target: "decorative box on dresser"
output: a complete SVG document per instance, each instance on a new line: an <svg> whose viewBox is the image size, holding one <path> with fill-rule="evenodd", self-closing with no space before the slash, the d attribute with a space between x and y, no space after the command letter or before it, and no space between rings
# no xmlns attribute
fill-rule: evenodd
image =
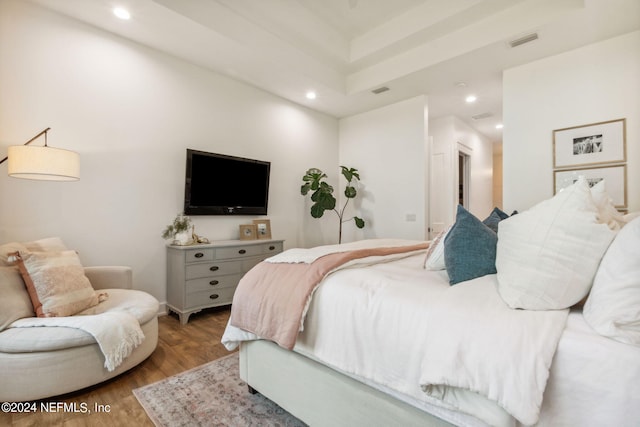
<svg viewBox="0 0 640 427"><path fill-rule="evenodd" d="M170 310L176 312L179 316L181 324L186 324L191 314L206 308L231 304L235 290L240 279L244 274L261 261L283 251L283 240L229 240L206 244L187 246L167 245L167 305Z"/></svg>

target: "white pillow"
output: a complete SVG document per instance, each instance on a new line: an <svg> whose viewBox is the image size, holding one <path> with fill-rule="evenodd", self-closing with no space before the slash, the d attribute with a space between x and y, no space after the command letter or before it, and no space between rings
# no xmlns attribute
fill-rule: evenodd
<svg viewBox="0 0 640 427"><path fill-rule="evenodd" d="M23 279L37 317L58 317L71 316L99 303L100 295L95 292L84 273L84 269L75 251L69 250L57 252L53 251L43 252L21 252L17 254L17 264Z"/></svg>
<svg viewBox="0 0 640 427"><path fill-rule="evenodd" d="M451 225L444 230L439 233L431 242L426 254L424 267L428 270L443 270L446 268L444 256L444 241L446 236L452 227Z"/></svg>
<svg viewBox="0 0 640 427"><path fill-rule="evenodd" d="M499 294L510 307L537 310L563 309L572 306L587 295L601 259L616 233L605 224L597 223L598 212L585 179L581 177L576 183L560 192L552 198L542 202L526 211L502 221L499 228L496 261Z"/></svg>
<svg viewBox="0 0 640 427"><path fill-rule="evenodd" d="M625 219L622 213L618 211L613 203L611 198L606 191L605 180L603 179L591 188L591 193L598 212L599 222L607 224L611 229L618 230L626 223Z"/></svg>
<svg viewBox="0 0 640 427"><path fill-rule="evenodd" d="M600 334L628 344L640 345L640 218L636 218L624 226L612 243L604 256L594 279L593 287L583 310L584 317L588 324Z"/></svg>

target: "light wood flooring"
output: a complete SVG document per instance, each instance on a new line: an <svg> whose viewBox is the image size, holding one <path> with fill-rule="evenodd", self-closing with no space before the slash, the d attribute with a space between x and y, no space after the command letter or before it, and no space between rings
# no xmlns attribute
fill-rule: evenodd
<svg viewBox="0 0 640 427"><path fill-rule="evenodd" d="M191 316L187 325L180 325L178 318L173 314L159 317L159 345L151 356L135 368L109 381L80 391L46 400L52 402L85 403L92 409L96 405L109 405L109 412L85 414L69 412L51 413L10 414L0 413L0 426L111 426L129 426L144 427L153 425L133 394L132 389L152 383L230 354L222 345L220 341L230 314L230 308L207 309Z"/></svg>

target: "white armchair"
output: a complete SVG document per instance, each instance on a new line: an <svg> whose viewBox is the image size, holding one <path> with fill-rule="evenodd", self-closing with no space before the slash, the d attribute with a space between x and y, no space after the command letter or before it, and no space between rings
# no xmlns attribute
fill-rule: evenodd
<svg viewBox="0 0 640 427"><path fill-rule="evenodd" d="M156 348L158 336L158 301L147 293L132 289L132 270L128 267L86 267L85 273L94 289L108 292L107 300L73 316L97 314L112 311L124 311L137 318L145 339L111 372L105 368L105 358L98 344L92 335L80 329L65 327L11 327L12 322L35 315L20 273L16 267L7 265L1 258L4 254L0 254L0 375L2 386L0 390L0 401L28 401L60 395L90 386L112 378L136 366L150 355ZM0 251L7 246L2 244Z"/></svg>

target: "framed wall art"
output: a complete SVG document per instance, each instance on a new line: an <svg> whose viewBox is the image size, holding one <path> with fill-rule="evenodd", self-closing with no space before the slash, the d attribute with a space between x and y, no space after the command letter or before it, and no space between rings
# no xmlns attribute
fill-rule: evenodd
<svg viewBox="0 0 640 427"><path fill-rule="evenodd" d="M244 225L240 225L239 228L239 236L240 240L253 240L257 239L257 229L255 224L246 224Z"/></svg>
<svg viewBox="0 0 640 427"><path fill-rule="evenodd" d="M266 219L261 219L259 220L253 220L253 223L256 227L257 235L257 239L271 239L272 237L271 229L270 220Z"/></svg>
<svg viewBox="0 0 640 427"><path fill-rule="evenodd" d="M558 170L554 172L554 194L576 182L580 176L584 176L591 187L604 179L607 192L612 199L613 203L616 208L625 209L627 206L627 193L626 188L627 174L626 165L617 165L613 166L604 166L589 168L562 170Z"/></svg>
<svg viewBox="0 0 640 427"><path fill-rule="evenodd" d="M554 168L555 169L610 163L626 162L626 119L618 119L609 121L555 130L553 132Z"/></svg>

